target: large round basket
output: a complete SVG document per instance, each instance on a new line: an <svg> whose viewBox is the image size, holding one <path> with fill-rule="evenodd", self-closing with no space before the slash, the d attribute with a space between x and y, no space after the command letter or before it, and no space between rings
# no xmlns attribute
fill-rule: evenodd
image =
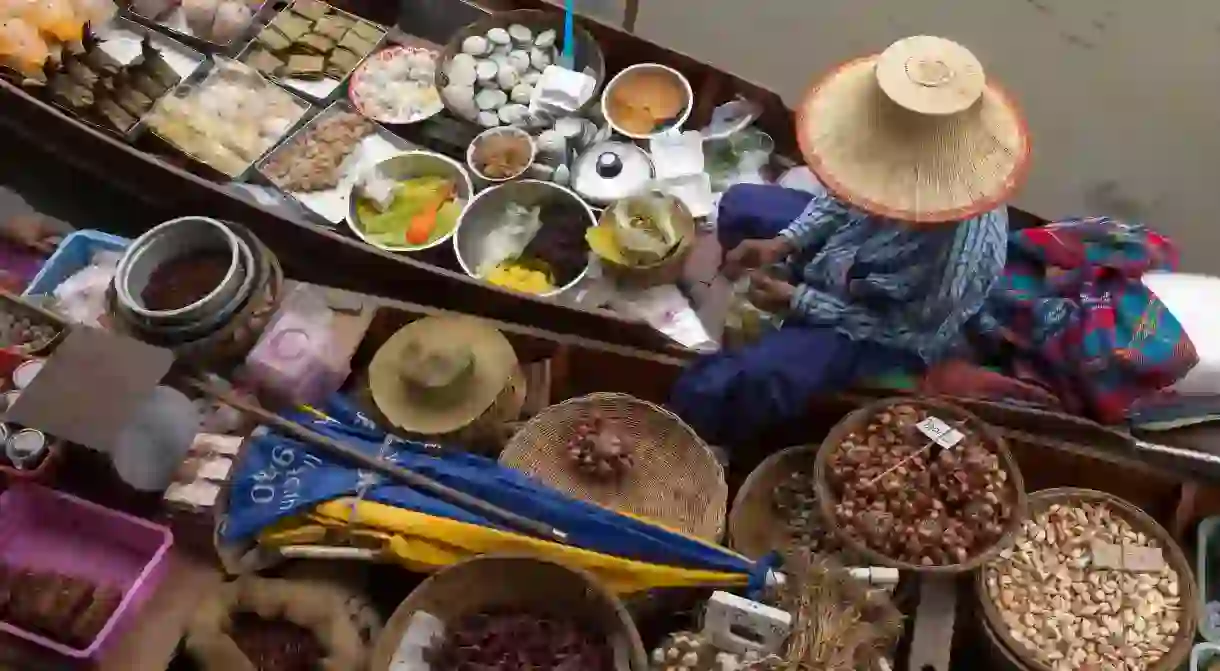
<svg viewBox="0 0 1220 671"><path fill-rule="evenodd" d="M526 473L569 495L650 520L701 539L718 542L723 532L728 492L723 469L710 449L691 428L675 415L654 404L624 394L598 393L569 400L547 408L533 418L511 439L500 457L500 463ZM568 465L567 445L578 425L589 421L596 416L619 427L634 447L634 466L618 482L604 483L586 478Z"/></svg>
<svg viewBox="0 0 1220 671"><path fill-rule="evenodd" d="M648 671L647 657L634 623L621 602L587 573L555 563L528 557L489 555L459 563L435 574L424 581L400 604L382 631L373 651L371 671L388 671L400 643L416 612L427 612L448 625L468 616L501 609L523 610L542 616L575 620L592 631L602 634L615 650L616 659L625 659L629 671Z"/></svg>
<svg viewBox="0 0 1220 671"><path fill-rule="evenodd" d="M1001 435L988 424L966 410L948 402L929 399L890 398L877 401L856 410L835 425L824 440L816 458L814 472L816 497L824 521L847 550L872 564L929 574L958 574L971 571L992 560L1004 549L1011 546L1026 516L1027 500L1024 484L1018 465ZM994 450L1008 476L1006 486L1013 490L1015 504L1001 536L993 546L959 564L926 566L902 561L882 554L851 535L838 523L833 512L836 500L827 480L828 459L852 433L863 430L874 416L898 405L906 405L921 409L946 421L965 421L967 430L982 436L983 441Z"/></svg>
<svg viewBox="0 0 1220 671"><path fill-rule="evenodd" d="M1171 671L1182 666L1190 655L1198 620L1198 605L1197 588L1190 563L1173 537L1151 517L1134 505L1108 493L1080 488L1054 488L1033 493L1028 496L1029 515L1033 516L1057 504L1077 504L1082 503L1103 504L1119 514L1138 532L1155 539L1161 544L1165 560L1178 575L1180 588L1179 596L1180 616L1178 632L1169 650L1154 664L1144 667L1146 671ZM997 658L1007 658L1023 671L1053 671L1053 669L1028 653L1026 648L1012 637L996 605L987 594L984 571L978 571L974 578L974 594L978 607L979 616L990 644L998 648L991 653Z"/></svg>
<svg viewBox="0 0 1220 671"><path fill-rule="evenodd" d="M523 25L536 34L545 30L555 30L558 36L556 47L561 47L564 30L564 13L556 11L528 10L511 10L494 13L457 31L442 50L439 56L435 73L435 84L438 91L442 91L450 82L445 70L451 59L461 51L463 41L470 36L483 36L493 28L505 29L514 24ZM604 55L596 39L577 22L573 32L575 41L574 58L576 71L591 70L596 83L593 95L577 111L578 115L600 99L598 94L605 82L606 70ZM458 118L466 118L443 97L446 108Z"/></svg>
<svg viewBox="0 0 1220 671"><path fill-rule="evenodd" d="M731 548L751 558L760 558L784 546L788 540L788 535L774 508L775 491L792 473L803 471L812 479L818 446L803 445L785 448L770 455L753 470L739 489L730 509L728 523L728 541Z"/></svg>

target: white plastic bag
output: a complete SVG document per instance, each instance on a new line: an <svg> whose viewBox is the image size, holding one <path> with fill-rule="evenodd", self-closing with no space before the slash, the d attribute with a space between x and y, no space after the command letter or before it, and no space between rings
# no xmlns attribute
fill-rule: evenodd
<svg viewBox="0 0 1220 671"><path fill-rule="evenodd" d="M1220 292L1220 278L1210 276L1182 273L1156 272L1144 274L1142 281L1165 305L1182 326L1194 346L1200 361L1181 379L1168 388L1180 394L1213 395L1220 394L1220 311L1216 310L1212 301Z"/></svg>
<svg viewBox="0 0 1220 671"><path fill-rule="evenodd" d="M476 273L482 277L503 262L519 257L529 243L535 236L542 225L539 207L526 208L516 203L509 203L506 208L504 217L500 224L488 233L481 246Z"/></svg>

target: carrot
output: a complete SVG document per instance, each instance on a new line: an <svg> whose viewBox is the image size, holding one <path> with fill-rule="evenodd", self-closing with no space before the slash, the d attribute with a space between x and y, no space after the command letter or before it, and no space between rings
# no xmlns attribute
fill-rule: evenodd
<svg viewBox="0 0 1220 671"><path fill-rule="evenodd" d="M415 245L425 244L428 240L436 226L439 211L442 206L452 195L452 189L444 189L433 202L427 204L415 215L411 217L405 232L405 238L407 243Z"/></svg>

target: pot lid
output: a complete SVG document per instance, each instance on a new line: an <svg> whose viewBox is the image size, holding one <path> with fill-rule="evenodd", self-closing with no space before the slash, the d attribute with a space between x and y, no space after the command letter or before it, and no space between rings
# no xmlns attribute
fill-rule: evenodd
<svg viewBox="0 0 1220 671"><path fill-rule="evenodd" d="M598 203L607 204L644 191L652 179L653 173L652 162L644 150L633 144L609 141L593 145L577 159L572 169L572 188L583 198Z"/></svg>

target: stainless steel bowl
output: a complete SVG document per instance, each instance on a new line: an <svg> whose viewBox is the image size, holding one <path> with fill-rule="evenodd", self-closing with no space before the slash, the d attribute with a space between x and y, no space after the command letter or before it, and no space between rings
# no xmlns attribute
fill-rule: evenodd
<svg viewBox="0 0 1220 671"><path fill-rule="evenodd" d="M214 318L216 314L237 303L251 290L253 258L248 247L221 222L205 217L187 216L160 224L133 241L119 262L115 278L116 297L123 308L148 324L168 327L183 326ZM228 251L229 265L222 281L206 295L191 304L170 310L153 310L146 307L141 296L152 279L153 272L164 264L189 254L210 250Z"/></svg>
<svg viewBox="0 0 1220 671"><path fill-rule="evenodd" d="M482 254L481 247L489 232L502 222L507 204L515 202L527 208L560 199L569 199L578 204L587 215L587 227L595 226L597 222L594 212L582 199L569 189L550 182L535 180L520 180L500 184L483 191L469 203L460 216L453 237L454 250L462 270L471 277L480 279L477 270ZM588 273L588 266L572 281L542 296L555 296L579 283Z"/></svg>
<svg viewBox="0 0 1220 671"><path fill-rule="evenodd" d="M376 168L392 180L404 180L417 177L434 176L448 177L454 180L456 186L457 198L463 202L468 203L474 191L470 175L460 163L440 154L424 151L409 151L378 163ZM409 252L426 250L443 244L452 237L457 228L434 241L421 245L385 245L366 237L357 213L358 183L353 185L348 200L348 211L346 222L352 233L369 245L391 252Z"/></svg>

